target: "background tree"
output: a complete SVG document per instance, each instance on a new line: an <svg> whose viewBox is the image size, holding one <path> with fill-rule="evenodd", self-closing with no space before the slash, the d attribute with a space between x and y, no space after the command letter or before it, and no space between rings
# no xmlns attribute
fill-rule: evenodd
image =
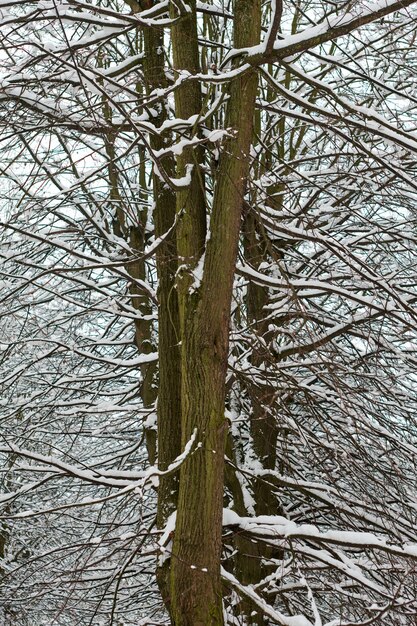
<svg viewBox="0 0 417 626"><path fill-rule="evenodd" d="M331 625L377 623L407 624L415 617L415 401L415 117L415 1L260 3L244 0L228 5L134 2L107 5L52 1L2 5L2 156L3 197L2 280L2 455L5 461L1 549L5 619L32 624L134 624L141 623Z"/></svg>

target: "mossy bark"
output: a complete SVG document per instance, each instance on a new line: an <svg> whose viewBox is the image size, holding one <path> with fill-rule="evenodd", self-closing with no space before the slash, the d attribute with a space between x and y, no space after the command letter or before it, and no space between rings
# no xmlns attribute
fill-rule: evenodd
<svg viewBox="0 0 417 626"><path fill-rule="evenodd" d="M176 201L178 221L176 232L179 270L177 280L181 324L183 334L188 315L189 301L189 290L193 280L193 270L204 252L206 233L206 205L204 175L201 166L204 154L201 146L185 148L177 158L177 175L183 178L191 168L191 181L189 185L178 192ZM188 4L192 10L172 26L172 44L175 78L178 79L184 71L192 75L198 73L200 69L196 6L195 0L191 0ZM202 111L202 102L201 85L199 81L185 79L183 83L175 92L175 109L177 117L184 120L197 120ZM176 16L173 8L172 17ZM194 129L199 128L196 123Z"/></svg>
<svg viewBox="0 0 417 626"><path fill-rule="evenodd" d="M177 626L219 626L223 624L222 591L220 572L225 445L228 426L224 417L225 385L228 351L231 296L240 229L243 199L249 168L249 153L253 130L253 119L257 85L257 74L252 70L231 83L226 125L238 131L223 146L217 174L210 225L211 234L205 251L204 270L201 284L186 300L183 311L182 380L182 438L184 446L196 429L198 445L181 467L179 495L171 571L172 621ZM256 0L243 0L237 4L235 16L235 45L239 47L254 45L260 41L260 3ZM196 237L199 224L190 224L189 239Z"/></svg>
<svg viewBox="0 0 417 626"><path fill-rule="evenodd" d="M174 227L176 212L176 195L154 172L153 180L155 238L165 237L157 249L156 258L158 278L158 351L159 372L157 409L158 465L160 470L165 470L180 453L181 447L181 376L180 353L180 331L178 297L175 283L177 268L177 251ZM156 28L147 29L143 32L144 52L143 70L148 91L167 86L163 48L163 31ZM157 526L163 529L170 514L176 509L178 493L178 475L175 473L160 477L158 491ZM169 561L165 561L157 570L157 581L165 605L170 611L169 568ZM163 134L150 136L151 147L156 150L166 148L166 140ZM158 115L153 119L154 125L161 126L168 116L163 102L158 105ZM161 165L169 177L173 177L175 173L175 164L172 157L166 157ZM153 1L141 2L141 9L151 8Z"/></svg>

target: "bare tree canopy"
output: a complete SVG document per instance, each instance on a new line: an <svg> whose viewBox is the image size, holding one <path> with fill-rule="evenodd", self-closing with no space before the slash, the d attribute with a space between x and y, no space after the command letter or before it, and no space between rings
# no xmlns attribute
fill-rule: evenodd
<svg viewBox="0 0 417 626"><path fill-rule="evenodd" d="M417 307L417 0L242 0L209 2L166 0L2 0L0 4L0 284L0 461L0 622L6 626L363 626L371 624L409 626L417 621Z"/></svg>

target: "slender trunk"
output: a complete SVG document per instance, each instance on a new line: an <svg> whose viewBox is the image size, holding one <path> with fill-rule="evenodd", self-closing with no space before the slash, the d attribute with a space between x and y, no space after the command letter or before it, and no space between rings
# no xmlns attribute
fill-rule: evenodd
<svg viewBox="0 0 417 626"><path fill-rule="evenodd" d="M189 300L189 292L193 279L193 270L204 251L206 232L206 203L203 173L200 167L203 160L203 152L201 147L184 148L182 153L177 157L177 175L182 178L191 168L191 182L187 187L177 193L177 212L178 216L177 237L177 245L180 269L177 280L181 322L183 332L187 316L186 311ZM192 11L181 18L172 28L172 41L174 68L177 78L183 70L191 74L197 73L200 69L197 31L196 0L191 0L188 4ZM201 84L197 81L185 81L175 92L175 106L177 118L187 120L193 117L197 119L202 110Z"/></svg>
<svg viewBox="0 0 417 626"><path fill-rule="evenodd" d="M135 343L140 354L147 354L155 350L152 341L152 323L150 319L152 308L149 300L149 296L137 281L146 282L146 264L144 260L145 238L145 233L148 214L147 208L139 208L134 216L134 224L127 219L128 212L122 195L120 191L120 175L116 147L116 135L110 132L104 137L105 147L108 158L109 195L113 213L112 227L115 235L127 241L135 256L135 260L129 259L126 269L132 280L129 285L129 291L132 307L137 311L137 316L134 321L135 327ZM158 364L150 362L141 366L141 386L140 393L144 408L152 408L156 399L156 391L155 378ZM145 427L145 438L149 462L152 466L156 461L157 436L154 426ZM144 149L140 155L141 162L139 174L141 194L147 195L147 187L144 166ZM110 124L112 119L112 111L107 97L103 95L102 100L104 117ZM103 66L103 61L100 55L98 61L99 67Z"/></svg>
<svg viewBox="0 0 417 626"><path fill-rule="evenodd" d="M157 249L156 260L158 279L158 334L159 378L157 411L158 461L159 469L166 470L169 465L180 453L181 445L181 377L180 354L180 332L178 298L175 283L177 268L177 253L174 226L176 213L176 194L154 174L153 181L155 238L164 236L164 240ZM148 91L167 86L163 48L163 31L155 28L144 30L144 59L143 68L145 80ZM176 509L178 493L178 473L160 477L158 491L157 527L163 529L169 516ZM165 605L170 611L169 572L170 562L167 560L158 564L157 573L157 581ZM153 149L159 150L166 146L164 135L152 135L150 141ZM165 106L160 103L157 116L153 120L156 126L161 126L167 117ZM174 176L175 165L172 157L167 157L162 164L168 176ZM142 9L150 8L152 1L142 3ZM170 234L165 236L171 228Z"/></svg>

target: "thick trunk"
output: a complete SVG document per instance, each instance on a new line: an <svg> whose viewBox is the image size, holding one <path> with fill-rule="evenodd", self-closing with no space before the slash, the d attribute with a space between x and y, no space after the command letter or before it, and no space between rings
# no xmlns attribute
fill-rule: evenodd
<svg viewBox="0 0 417 626"><path fill-rule="evenodd" d="M226 430L224 416L224 385L227 350L227 334L224 332L219 345L207 324L207 320L201 301L194 313L194 319L189 321L183 341L186 347L182 363L183 381L182 389L183 407L183 444L196 428L200 445L189 457L181 469L177 522L174 541L171 584L172 592L172 617L174 625L201 626L223 623L220 578L220 566L223 481L223 461Z"/></svg>
<svg viewBox="0 0 417 626"><path fill-rule="evenodd" d="M211 235L207 243L202 283L188 298L184 313L182 364L182 404L183 446L196 429L199 445L181 468L176 528L174 540L171 584L172 596L172 619L175 626L206 626L223 624L222 591L220 572L225 444L227 428L224 412L231 298L240 227L242 204L249 167L249 153L253 129L253 117L257 86L257 74L251 71L232 83L226 125L239 131L224 144L219 165L210 224ZM246 0L237 4L235 22L235 40L237 46L258 44L260 31L260 5L258 1Z"/></svg>

